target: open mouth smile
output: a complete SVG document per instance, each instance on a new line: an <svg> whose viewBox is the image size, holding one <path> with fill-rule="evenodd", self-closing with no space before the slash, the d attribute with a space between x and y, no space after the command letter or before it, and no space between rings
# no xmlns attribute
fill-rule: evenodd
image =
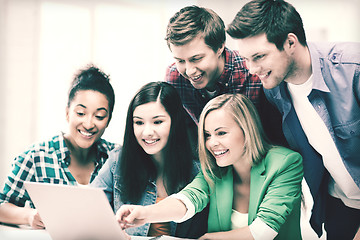
<svg viewBox="0 0 360 240"><path fill-rule="evenodd" d="M228 152L229 152L228 148L227 150L215 151L213 151L214 156L216 157L220 157L227 153Z"/></svg>
<svg viewBox="0 0 360 240"><path fill-rule="evenodd" d="M94 132L90 133L92 132L90 132L79 130L79 133L86 137L90 137L94 135L96 133Z"/></svg>
<svg viewBox="0 0 360 240"><path fill-rule="evenodd" d="M200 75L193 77L190 78L191 81L196 82L200 80L202 78L203 74L200 74Z"/></svg>
<svg viewBox="0 0 360 240"><path fill-rule="evenodd" d="M143 139L143 142L147 145L153 145L159 141L161 140L159 139L149 140Z"/></svg>
<svg viewBox="0 0 360 240"><path fill-rule="evenodd" d="M257 74L260 79L264 79L268 77L271 73L271 71L270 71L265 74Z"/></svg>

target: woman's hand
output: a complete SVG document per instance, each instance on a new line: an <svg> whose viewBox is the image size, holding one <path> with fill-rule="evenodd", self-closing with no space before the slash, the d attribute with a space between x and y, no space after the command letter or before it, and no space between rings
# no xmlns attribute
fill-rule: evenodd
<svg viewBox="0 0 360 240"><path fill-rule="evenodd" d="M140 226L146 223L147 215L146 207L142 206L134 205L122 205L119 209L116 214L116 219L119 223L122 229L126 229L127 228Z"/></svg>
<svg viewBox="0 0 360 240"><path fill-rule="evenodd" d="M45 227L44 223L43 223L39 214L37 210L35 209L31 209L31 211L29 211L29 215L28 220L29 225L34 229L44 229Z"/></svg>

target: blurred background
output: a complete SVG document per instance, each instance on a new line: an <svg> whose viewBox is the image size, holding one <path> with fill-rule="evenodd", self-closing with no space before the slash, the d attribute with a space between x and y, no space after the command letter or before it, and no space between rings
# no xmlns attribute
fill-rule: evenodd
<svg viewBox="0 0 360 240"><path fill-rule="evenodd" d="M9 173L12 160L34 142L45 140L62 131L66 131L65 111L68 87L76 71L90 63L95 64L111 77L111 82L116 92L116 102L112 120L103 137L109 141L122 143L126 111L130 100L138 88L150 81L163 81L165 73L165 69L173 60L164 39L167 24L170 17L182 7L195 4L213 9L224 21L227 26L247 0L114 0L0 0L0 100L1 104L0 115L0 132L4 135L0 139L0 189ZM359 25L360 19L360 0L289 0L302 16L308 41L360 41ZM227 35L227 46L236 50L235 45Z"/></svg>

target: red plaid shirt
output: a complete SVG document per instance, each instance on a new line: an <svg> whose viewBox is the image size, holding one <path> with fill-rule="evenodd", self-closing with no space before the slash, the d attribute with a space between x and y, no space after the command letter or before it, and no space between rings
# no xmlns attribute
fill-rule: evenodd
<svg viewBox="0 0 360 240"><path fill-rule="evenodd" d="M225 66L222 74L216 84L216 94L211 97L208 94L205 89L197 89L192 86L192 84L179 73L174 63L167 68L165 81L175 87L180 95L184 107L194 121L197 123L201 112L207 102L212 98L225 93L240 93L246 95L258 108L260 92L262 86L260 79L255 75L251 75L245 65L244 60L240 57L236 51L232 51L226 47L224 53L225 55Z"/></svg>

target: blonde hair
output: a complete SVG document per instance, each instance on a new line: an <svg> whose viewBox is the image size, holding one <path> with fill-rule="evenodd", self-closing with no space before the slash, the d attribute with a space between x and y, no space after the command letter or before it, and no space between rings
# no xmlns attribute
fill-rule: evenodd
<svg viewBox="0 0 360 240"><path fill-rule="evenodd" d="M221 169L217 166L215 158L212 155L206 148L206 140L204 132L205 119L210 112L215 110L222 109L232 115L234 120L242 130L244 134L244 151L242 157L253 165L259 163L264 157L271 146L268 142L262 127L261 122L255 107L247 97L241 94L223 94L209 101L205 106L200 116L198 128L198 147L199 159L201 164L201 168L205 177L208 182L213 182L214 177L221 177Z"/></svg>

